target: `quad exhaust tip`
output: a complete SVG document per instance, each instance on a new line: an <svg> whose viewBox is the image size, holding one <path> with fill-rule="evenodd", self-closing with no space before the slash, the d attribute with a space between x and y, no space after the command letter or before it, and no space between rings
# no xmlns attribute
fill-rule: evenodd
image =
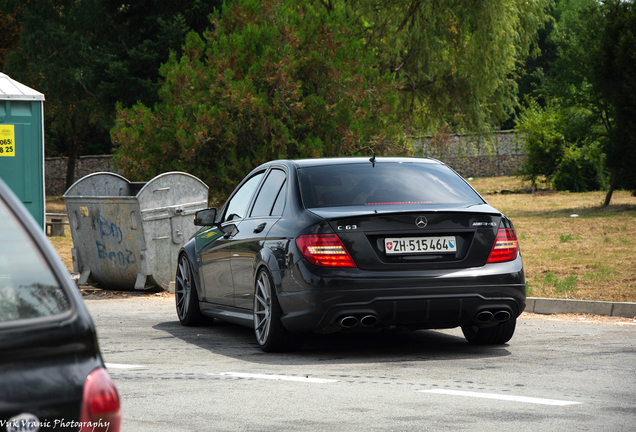
<svg viewBox="0 0 636 432"><path fill-rule="evenodd" d="M508 321L511 317L511 315L508 311L502 310L503 311L499 311L494 314L494 320L496 320L498 322L504 322Z"/></svg>
<svg viewBox="0 0 636 432"><path fill-rule="evenodd" d="M354 316L347 316L343 318L342 318L340 322L340 325L344 328L352 328L358 325L358 319Z"/></svg>
<svg viewBox="0 0 636 432"><path fill-rule="evenodd" d="M360 319L360 325L364 327L371 327L377 325L379 321L378 317L374 315L366 315Z"/></svg>
<svg viewBox="0 0 636 432"><path fill-rule="evenodd" d="M493 321L498 323L502 323L508 321L511 317L511 313L506 310L501 310L493 312L487 311L482 311L477 314L476 319L477 322L483 324Z"/></svg>
<svg viewBox="0 0 636 432"><path fill-rule="evenodd" d="M492 312L488 311L483 311L479 313L478 313L476 318L478 322L482 323L486 323L490 321L494 318L494 314Z"/></svg>
<svg viewBox="0 0 636 432"><path fill-rule="evenodd" d="M371 327L376 326L379 322L379 318L375 315L366 315L359 319L355 316L346 316L339 321L340 326L344 328L351 328L355 327L359 325L362 327Z"/></svg>

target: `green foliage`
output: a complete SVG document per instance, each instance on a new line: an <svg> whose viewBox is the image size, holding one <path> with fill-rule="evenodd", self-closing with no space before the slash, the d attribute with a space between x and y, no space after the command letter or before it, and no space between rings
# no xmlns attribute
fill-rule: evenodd
<svg viewBox="0 0 636 432"><path fill-rule="evenodd" d="M112 0L0 0L3 28L12 22L22 27L17 46L13 44L6 56L5 72L15 79L45 94L46 98L44 113L46 156L69 156L70 165L78 155L109 153L111 148L110 131L114 123L116 100L129 107L140 101L153 105L157 98L160 65L168 60L170 51L179 52L187 34L192 29L201 32L210 24L207 16L221 1L142 0L126 4ZM71 176L67 181L67 187L73 181Z"/></svg>
<svg viewBox="0 0 636 432"><path fill-rule="evenodd" d="M271 159L370 154L372 148L384 154L399 154L408 151L401 144L401 126L395 115L399 82L388 74L382 74L375 65L373 55L363 49L363 43L351 30L351 22L344 10L327 11L323 8L313 8L302 0L279 1L237 0L213 18L213 27L202 40L196 33L189 34L182 58L173 55L160 71L165 80L160 92L160 102L152 108L139 104L131 109L118 108L117 124L111 135L116 146L115 163L133 180L148 179L163 171L178 170L190 172L203 180L223 199L254 166Z"/></svg>
<svg viewBox="0 0 636 432"><path fill-rule="evenodd" d="M537 179L544 175L548 182L558 190L568 190L574 192L598 190L607 186L607 178L605 166L605 158L600 140L605 139L594 120L594 115L591 111L581 107L549 104L543 109L536 101L532 101L529 107L522 111L518 121L517 130L526 136L524 144L528 156L522 167L522 174L536 186Z"/></svg>
<svg viewBox="0 0 636 432"><path fill-rule="evenodd" d="M531 53L538 29L543 27L549 17L546 11L552 0L499 0L477 1L450 0L441 2L434 0L373 0L333 1L321 3L333 5L351 4L351 13L359 17L366 50L373 50L381 67L406 79L401 99L401 110L410 114L412 123L432 134L448 123L453 131L486 132L509 117L517 105L515 79L524 59Z"/></svg>
<svg viewBox="0 0 636 432"><path fill-rule="evenodd" d="M586 144L579 148L575 146L569 146L566 148L553 179L554 187L558 190L567 190L573 192L582 192L603 189L607 184L606 177L604 171L604 165L605 157L598 142L594 142L590 144Z"/></svg>
<svg viewBox="0 0 636 432"><path fill-rule="evenodd" d="M636 195L636 123L636 81L633 76L636 69L636 5L633 1L629 2L614 0L609 0L601 6L602 19L599 25L603 28L600 39L600 49L595 53L598 57L597 79L596 84L605 101L612 109L612 121L604 149L617 186L629 190Z"/></svg>
<svg viewBox="0 0 636 432"><path fill-rule="evenodd" d="M565 149L564 135L558 131L559 118L557 110L551 109L542 109L536 103L522 112L517 130L525 136L524 145L527 153L522 172L526 179L530 180L535 188L538 177L543 176L550 180L556 171Z"/></svg>
<svg viewBox="0 0 636 432"><path fill-rule="evenodd" d="M22 30L18 49L7 54L6 59L5 71L15 79L45 94L46 102L44 113L47 155L57 156L63 153L77 155L87 138L100 136L98 118L105 114L94 102L94 92L98 83L95 71L88 66L96 54L89 43L95 19L91 16L99 14L99 7L95 1L88 1L81 5L74 0L59 0L57 1L31 1L12 7L12 2L3 1L2 8L7 11L14 11L22 26Z"/></svg>
<svg viewBox="0 0 636 432"><path fill-rule="evenodd" d="M605 203L609 204L614 187L621 187L636 192L636 128L636 84L632 76L636 67L636 7L633 1L610 0L599 2L595 0L558 0L552 12L555 23L545 42L550 52L550 59L533 75L539 78L539 85L526 110L537 111L537 100L544 102L543 111L559 113L563 120L550 129L555 133L562 135L565 147L553 153L553 161L558 160L558 165L552 164L545 174L553 178L556 188L581 191L607 187L606 171L611 173L612 179ZM522 113L518 128L527 131L529 124ZM535 173L526 166L525 174L531 178Z"/></svg>
<svg viewBox="0 0 636 432"><path fill-rule="evenodd" d="M20 24L13 16L5 14L0 7L0 71L4 70L5 54L15 49L19 41L19 34L21 29Z"/></svg>

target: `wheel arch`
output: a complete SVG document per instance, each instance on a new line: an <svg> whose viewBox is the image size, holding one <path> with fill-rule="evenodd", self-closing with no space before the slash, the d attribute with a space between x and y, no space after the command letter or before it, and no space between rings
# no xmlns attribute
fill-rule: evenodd
<svg viewBox="0 0 636 432"><path fill-rule="evenodd" d="M184 254L187 256L191 264L191 270L195 278L196 284L195 284L198 296L201 300L203 293L203 287L199 272L196 250L195 243L194 239L191 239L181 248L178 255L178 259Z"/></svg>
<svg viewBox="0 0 636 432"><path fill-rule="evenodd" d="M279 265L274 253L268 248L262 248L257 258L253 276L254 283L256 283L259 271L264 268L268 271L274 283L274 288L278 296L280 292L282 283Z"/></svg>

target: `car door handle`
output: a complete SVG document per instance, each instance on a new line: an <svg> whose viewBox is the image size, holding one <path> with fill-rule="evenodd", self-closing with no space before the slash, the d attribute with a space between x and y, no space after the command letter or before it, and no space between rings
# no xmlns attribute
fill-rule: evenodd
<svg viewBox="0 0 636 432"><path fill-rule="evenodd" d="M259 233L263 231L266 226L266 223L263 223L254 228L253 233Z"/></svg>

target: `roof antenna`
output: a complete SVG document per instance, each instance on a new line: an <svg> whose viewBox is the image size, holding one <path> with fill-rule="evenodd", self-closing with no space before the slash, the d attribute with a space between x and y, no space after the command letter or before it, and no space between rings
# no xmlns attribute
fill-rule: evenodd
<svg viewBox="0 0 636 432"><path fill-rule="evenodd" d="M373 169L375 165L376 157L375 152L373 152L373 155L369 160L372 164Z"/></svg>

